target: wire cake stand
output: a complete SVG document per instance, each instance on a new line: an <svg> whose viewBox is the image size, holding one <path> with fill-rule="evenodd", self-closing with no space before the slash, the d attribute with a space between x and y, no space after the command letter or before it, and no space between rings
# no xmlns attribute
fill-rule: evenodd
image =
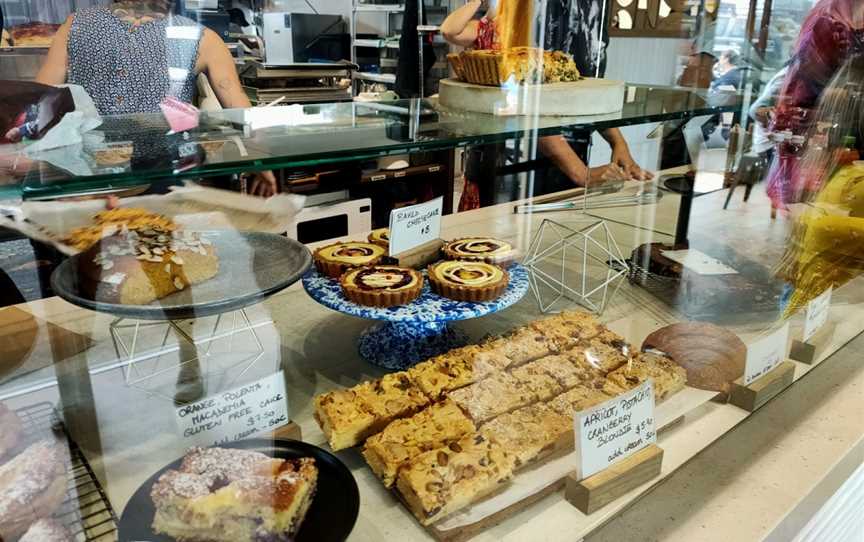
<svg viewBox="0 0 864 542"><path fill-rule="evenodd" d="M212 243L219 258L219 271L215 277L147 305L138 306L107 303L87 296L79 287L78 270L80 254L67 259L55 271L51 279L52 287L59 297L79 307L115 316L109 328L118 358L123 365L125 384L131 386L178 368L178 363L172 363L167 367L159 368L161 356L178 350L177 346L168 346L168 339L172 331L180 342L180 351L193 351L194 357L179 360L180 367L209 359L214 340L228 338L230 351L233 337L238 333L249 332L258 348L248 358L238 361L235 365L245 365L241 375L264 355L264 348L247 313L246 309L283 290L299 280L312 264L311 254L305 246L294 240L278 235L258 232L212 231L199 234ZM180 325L184 320L201 319L209 316L217 316L212 331L205 337L197 339ZM142 330L153 327L164 328L161 344L155 351L142 351ZM226 315L232 320L230 331L219 333L220 324ZM143 361L151 362L152 370L143 370L140 366Z"/></svg>
<svg viewBox="0 0 864 542"><path fill-rule="evenodd" d="M403 370L418 362L467 344L469 339L465 334L448 326L449 322L479 318L502 310L518 302L529 290L528 271L522 264L514 263L508 269L510 280L508 287L499 299L484 303L462 302L452 300L433 294L427 280L420 297L407 305L388 308L367 307L351 302L344 297L338 280L330 279L313 268L302 278L303 286L310 297L327 308L356 317L380 321L365 330L359 338L358 347L361 357L370 363L392 370Z"/></svg>

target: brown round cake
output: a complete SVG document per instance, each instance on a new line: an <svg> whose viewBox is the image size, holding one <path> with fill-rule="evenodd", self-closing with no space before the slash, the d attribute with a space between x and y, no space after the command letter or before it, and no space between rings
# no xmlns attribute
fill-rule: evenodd
<svg viewBox="0 0 864 542"><path fill-rule="evenodd" d="M345 271L358 267L377 265L386 254L386 249L378 245L365 242L341 242L322 247L315 251L313 258L318 271L332 278L339 279Z"/></svg>
<svg viewBox="0 0 864 542"><path fill-rule="evenodd" d="M368 240L370 243L378 245L385 248L385 249L389 249L389 228L381 228L372 231L368 236Z"/></svg>
<svg viewBox="0 0 864 542"><path fill-rule="evenodd" d="M642 343L642 351L659 351L666 355L687 371L687 381L689 385L700 389L728 393L730 384L744 374L747 351L746 345L734 334L714 324L698 322L683 322L670 325L651 333Z"/></svg>
<svg viewBox="0 0 864 542"><path fill-rule="evenodd" d="M351 270L345 273L340 280L344 295L349 300L362 305L377 307L389 307L408 304L421 294L424 282L422 274L415 270L408 268L393 266L371 266Z"/></svg>
<svg viewBox="0 0 864 542"><path fill-rule="evenodd" d="M494 300L503 294L509 283L509 274L503 268L484 262L452 260L445 260L431 265L428 269L428 275L431 287L436 294L459 301L484 302Z"/></svg>
<svg viewBox="0 0 864 542"><path fill-rule="evenodd" d="M478 238L457 239L446 243L442 250L446 259L451 260L481 261L492 264L505 264L511 262L515 256L515 251L510 243L492 238Z"/></svg>

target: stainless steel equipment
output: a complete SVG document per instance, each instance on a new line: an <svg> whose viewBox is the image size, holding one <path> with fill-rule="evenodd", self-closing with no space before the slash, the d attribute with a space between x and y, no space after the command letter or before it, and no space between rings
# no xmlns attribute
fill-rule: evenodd
<svg viewBox="0 0 864 542"><path fill-rule="evenodd" d="M279 67L294 64L317 61L338 61L347 58L340 42L347 39L344 21L340 15L311 14L283 12L264 12L259 15L260 22L259 31L264 43L263 59L266 66Z"/></svg>

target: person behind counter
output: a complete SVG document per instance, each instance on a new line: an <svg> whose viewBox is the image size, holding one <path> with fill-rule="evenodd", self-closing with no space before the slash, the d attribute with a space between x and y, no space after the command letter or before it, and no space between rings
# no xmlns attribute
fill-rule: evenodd
<svg viewBox="0 0 864 542"><path fill-rule="evenodd" d="M126 0L101 7L87 8L69 16L58 31L45 61L36 78L37 82L52 85L68 83L82 86L93 99L101 116L159 112L161 102L169 96L189 103L193 102L196 96L198 74L206 73L220 102L225 108L248 108L252 106L242 87L230 52L217 34L192 20L172 13L173 0ZM277 192L277 182L272 172L263 172L256 175L250 189L251 193L267 197Z"/></svg>
<svg viewBox="0 0 864 542"><path fill-rule="evenodd" d="M540 138L538 145L540 152L549 159L555 167L541 181L535 193L542 194L566 189L573 185L582 186L619 178L650 179L654 176L640 167L630 153L629 147L618 129L607 129L601 134L612 148L612 163L599 167L589 168L586 164L589 134L578 134L573 143L563 136L549 136ZM593 4L602 4L602 0L572 0L564 3L534 3L547 6L546 16L535 22L528 17L516 17L517 24L546 24L544 46L548 50L562 50L573 55L580 73L594 77L601 77L605 71L605 41L598 47L596 36L603 34L600 30L604 22L598 17L590 18L580 25L569 26L575 14L593 14L601 11L591 9ZM499 26L505 22L497 20L495 11L491 9L480 20L475 17L485 4L480 0L469 0L466 4L452 13L441 25L441 33L447 41L455 45L477 49L494 49L498 41L498 36L504 29Z"/></svg>

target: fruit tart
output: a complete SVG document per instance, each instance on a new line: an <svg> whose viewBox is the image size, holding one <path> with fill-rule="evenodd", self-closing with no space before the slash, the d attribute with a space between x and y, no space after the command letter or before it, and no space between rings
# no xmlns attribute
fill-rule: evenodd
<svg viewBox="0 0 864 542"><path fill-rule="evenodd" d="M351 301L362 305L376 307L389 307L408 304L421 294L424 281L422 274L413 269L395 266L377 265L350 270L343 275L340 280L343 292L346 298Z"/></svg>
<svg viewBox="0 0 864 542"><path fill-rule="evenodd" d="M341 242L322 247L315 251L313 257L316 267L322 274L338 279L348 270L359 267L376 265L386 254L386 249L374 244L363 242Z"/></svg>
<svg viewBox="0 0 864 542"><path fill-rule="evenodd" d="M453 260L483 261L487 263L496 264L501 264L508 263L514 259L515 253L512 245L506 242L490 238L463 238L448 242L442 249L446 259Z"/></svg>
<svg viewBox="0 0 864 542"><path fill-rule="evenodd" d="M453 260L446 260L435 263L428 268L428 276L433 292L444 297L459 301L484 302L494 300L503 294L509 283L509 274L502 268L485 262Z"/></svg>
<svg viewBox="0 0 864 542"><path fill-rule="evenodd" d="M389 234L390 236L389 228L381 228L372 231L368 237L368 242L386 248L384 249L389 249Z"/></svg>

